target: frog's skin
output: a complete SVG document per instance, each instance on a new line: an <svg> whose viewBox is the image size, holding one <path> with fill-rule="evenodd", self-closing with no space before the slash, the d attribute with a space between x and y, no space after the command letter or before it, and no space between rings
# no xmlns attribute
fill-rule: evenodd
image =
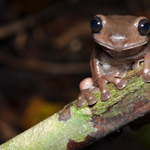
<svg viewBox="0 0 150 150"><path fill-rule="evenodd" d="M79 86L81 92L79 95L77 105L80 106L84 105L87 99L88 104L91 105L95 104L98 100L92 95L99 87L101 91L101 100L104 101L108 100L111 96L111 94L107 88L106 84L109 82L113 83L120 89L124 88L127 84L126 80L121 78L125 76L128 68L137 69L139 65L139 62L144 61L143 72L142 77L144 82L150 82L150 70L149 66L150 60L150 23L146 17L125 16L113 15L106 16L99 14L92 19L91 23L91 27L95 44L94 43L94 48L91 56L90 63L92 78L87 78L82 81Z"/></svg>

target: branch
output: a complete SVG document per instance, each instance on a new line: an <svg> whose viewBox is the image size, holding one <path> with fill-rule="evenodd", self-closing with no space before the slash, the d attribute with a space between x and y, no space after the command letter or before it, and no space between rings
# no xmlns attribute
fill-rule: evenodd
<svg viewBox="0 0 150 150"><path fill-rule="evenodd" d="M15 150L16 149L34 149L39 150L43 149L58 150L72 150L82 148L91 143L99 139L104 137L110 133L124 126L134 120L150 112L150 84L143 82L141 77L142 69L141 65L138 70L133 71L129 71L125 78L128 80L128 85L122 90L118 90L113 84L109 84L108 87L111 93L112 93L112 97L108 101L104 102L100 102L100 92L96 93L95 96L99 101L92 107L88 107L87 104L80 108L76 106L76 101L72 102L63 109L57 113L24 132L5 143L0 146L0 149L6 150L7 149Z"/></svg>

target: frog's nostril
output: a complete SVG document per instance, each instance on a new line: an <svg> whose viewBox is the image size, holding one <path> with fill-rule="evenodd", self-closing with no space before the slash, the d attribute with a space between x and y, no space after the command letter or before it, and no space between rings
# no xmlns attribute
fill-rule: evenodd
<svg viewBox="0 0 150 150"><path fill-rule="evenodd" d="M114 34L116 35L112 35L111 34L110 39L113 43L117 43L120 42L118 43L123 42L127 41L127 37L119 34Z"/></svg>

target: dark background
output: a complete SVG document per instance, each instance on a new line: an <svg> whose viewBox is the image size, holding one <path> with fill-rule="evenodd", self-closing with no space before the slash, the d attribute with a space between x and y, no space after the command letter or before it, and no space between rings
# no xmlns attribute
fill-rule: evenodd
<svg viewBox="0 0 150 150"><path fill-rule="evenodd" d="M150 19L150 0L144 0L84 0L0 0L0 143L3 143L13 137L63 108L63 106L76 99L79 93L78 83L86 77L90 76L89 60L93 45L93 40L89 24L94 15L100 13L105 15L114 14L126 15L145 16ZM88 147L84 150L92 149L93 150L127 150L146 150L150 149L150 144L149 140L150 134L150 126L146 126L137 131L133 131L125 126L123 134L119 137L114 139L107 137L102 139Z"/></svg>

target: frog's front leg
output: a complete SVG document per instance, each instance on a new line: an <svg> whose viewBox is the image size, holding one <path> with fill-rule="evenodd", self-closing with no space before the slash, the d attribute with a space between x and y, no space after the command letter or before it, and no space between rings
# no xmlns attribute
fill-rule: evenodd
<svg viewBox="0 0 150 150"><path fill-rule="evenodd" d="M142 74L143 81L148 82L150 82L150 65L149 67L150 63L150 51L145 55L144 59L143 72L143 76Z"/></svg>
<svg viewBox="0 0 150 150"><path fill-rule="evenodd" d="M98 84L95 84L97 79L103 75L102 67L101 66L98 59L97 59L93 56L92 55L90 62L91 71L92 75L92 78L87 78L81 81L79 87L81 92L78 97L78 100L77 105L80 106L84 105L87 99L88 104L91 105L95 104L97 101L97 99L93 96L92 91L95 91L96 88L94 87L97 86L98 88ZM106 84L104 80L101 82L104 82Z"/></svg>

